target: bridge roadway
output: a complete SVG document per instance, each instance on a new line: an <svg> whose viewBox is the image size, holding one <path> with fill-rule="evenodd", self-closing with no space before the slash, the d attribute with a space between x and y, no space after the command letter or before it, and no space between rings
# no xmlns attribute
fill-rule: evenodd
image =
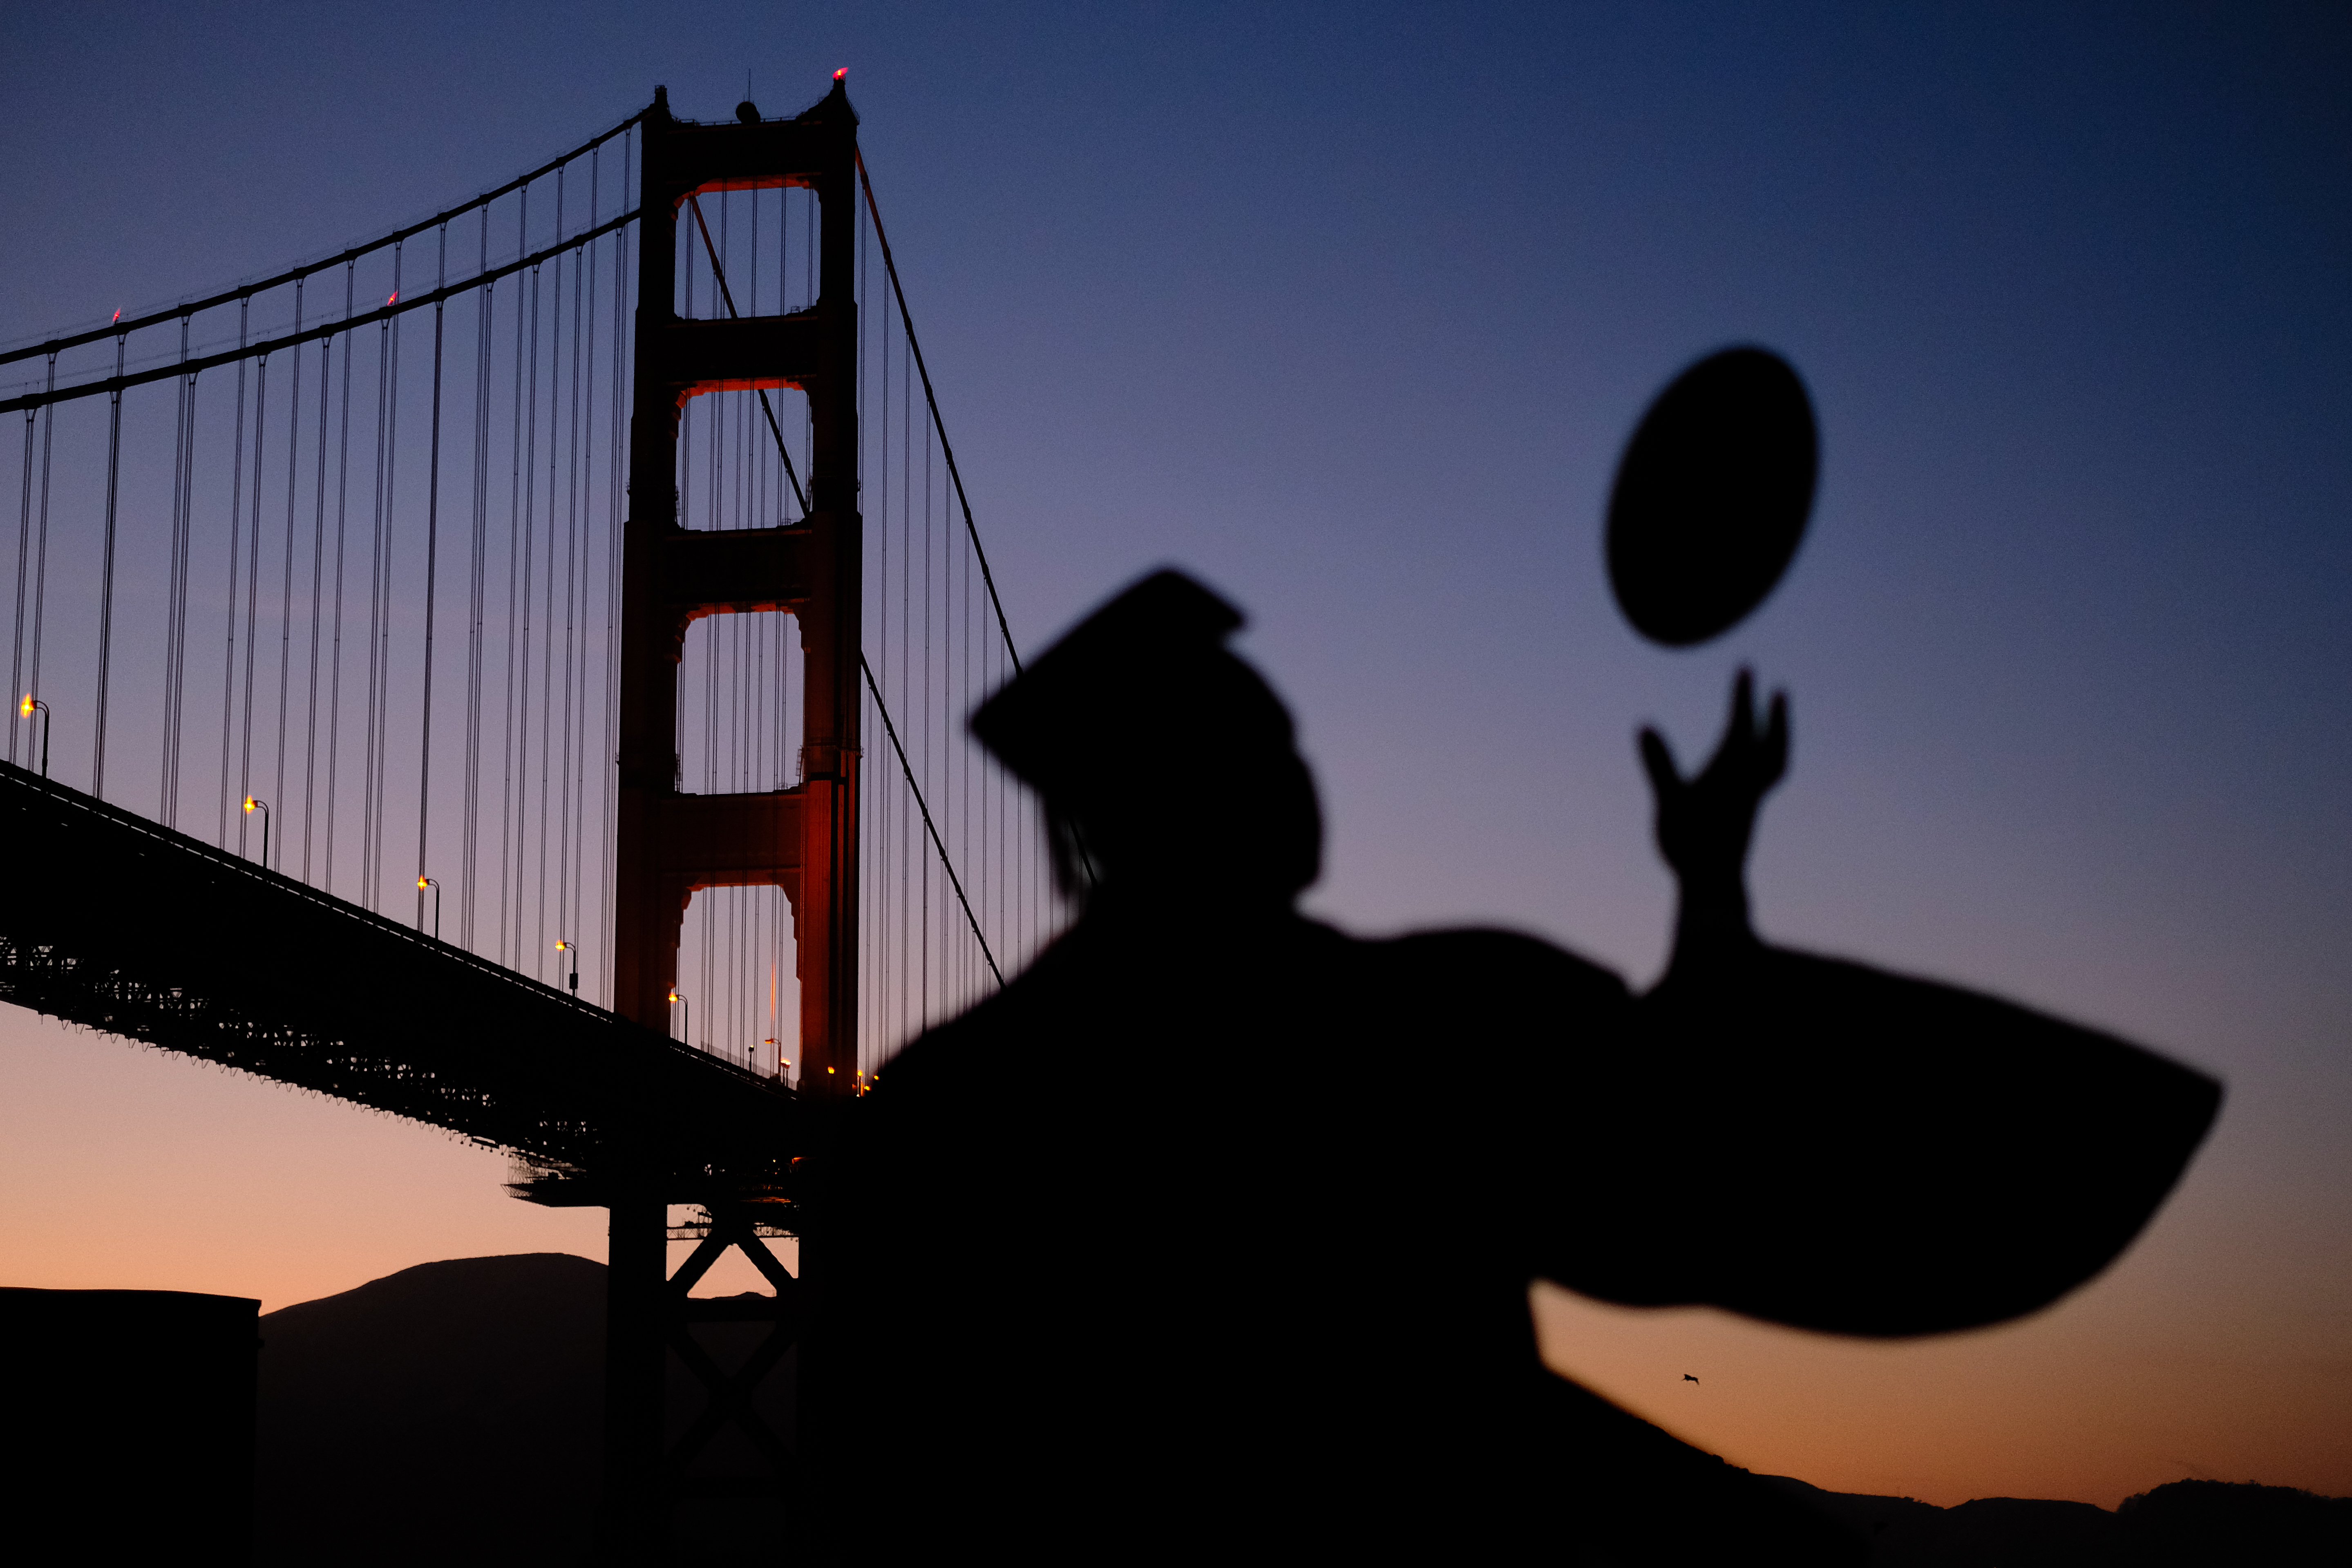
<svg viewBox="0 0 2352 1568"><path fill-rule="evenodd" d="M10 763L0 768L0 1001L427 1124L512 1154L530 1170L512 1185L517 1195L563 1205L659 1194L664 1202L747 1202L782 1222L784 1170L806 1130L806 1108L789 1089L355 905Z"/></svg>

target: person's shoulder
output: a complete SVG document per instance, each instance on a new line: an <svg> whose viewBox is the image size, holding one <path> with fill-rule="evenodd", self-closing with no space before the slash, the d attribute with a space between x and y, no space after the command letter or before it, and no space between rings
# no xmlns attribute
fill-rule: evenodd
<svg viewBox="0 0 2352 1568"><path fill-rule="evenodd" d="M1559 995L1622 1002L1630 997L1624 981L1614 972L1531 934L1496 928L1469 927L1424 931L1361 942L1369 960L1402 973L1420 973L1441 978L1451 985L1490 986L1511 992L1533 990Z"/></svg>
<svg viewBox="0 0 2352 1568"><path fill-rule="evenodd" d="M985 1070L994 1054L991 1047L1015 1031L1014 1018L1020 1011L1018 998L1006 992L997 992L952 1018L932 1025L887 1060L877 1074L877 1083L897 1097Z"/></svg>
<svg viewBox="0 0 2352 1568"><path fill-rule="evenodd" d="M1041 1043L1038 1037L1055 1033L1054 1016L1066 1010L1060 1000L1074 980L1083 980L1086 964L1074 962L1072 933L1064 933L1002 986L955 1016L929 1026L883 1063L875 1081L884 1093L899 1101L940 1091L968 1092L975 1083L988 1081L1005 1071L1009 1054L1023 1039Z"/></svg>

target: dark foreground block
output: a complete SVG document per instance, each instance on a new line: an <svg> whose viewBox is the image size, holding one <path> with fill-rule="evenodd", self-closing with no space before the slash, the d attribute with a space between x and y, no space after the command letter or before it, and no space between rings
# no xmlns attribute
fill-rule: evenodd
<svg viewBox="0 0 2352 1568"><path fill-rule="evenodd" d="M247 1299L167 1291L58 1290L0 1288L0 1515L15 1521L44 1520L60 1561L246 1563L251 1551L258 1301Z"/></svg>

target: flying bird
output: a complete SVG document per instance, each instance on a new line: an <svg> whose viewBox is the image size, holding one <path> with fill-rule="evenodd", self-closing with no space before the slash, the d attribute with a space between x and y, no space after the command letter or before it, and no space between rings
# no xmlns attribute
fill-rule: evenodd
<svg viewBox="0 0 2352 1568"><path fill-rule="evenodd" d="M1700 1381L1694 1374L1683 1373L1684 1380L1698 1384Z"/></svg>

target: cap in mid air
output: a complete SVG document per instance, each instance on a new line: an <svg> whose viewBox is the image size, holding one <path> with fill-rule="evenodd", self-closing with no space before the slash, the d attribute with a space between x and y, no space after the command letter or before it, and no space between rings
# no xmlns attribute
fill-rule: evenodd
<svg viewBox="0 0 2352 1568"><path fill-rule="evenodd" d="M1727 632L1759 605L1783 575L1803 535L1814 497L1819 458L1818 429L1804 384L1786 361L1765 348L1740 345L1708 355L1679 374L1648 408L1621 458L1608 510L1606 552L1611 584L1622 611L1641 635L1670 647L1694 647Z"/></svg>

